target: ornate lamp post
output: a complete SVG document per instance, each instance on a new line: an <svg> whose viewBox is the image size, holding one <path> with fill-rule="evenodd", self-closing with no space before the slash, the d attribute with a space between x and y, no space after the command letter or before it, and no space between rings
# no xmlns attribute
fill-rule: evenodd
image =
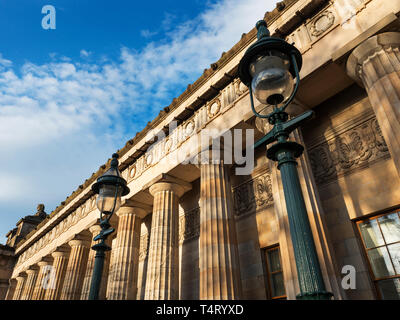
<svg viewBox="0 0 400 320"><path fill-rule="evenodd" d="M100 212L100 220L101 232L93 239L96 241L101 240L91 248L96 251L96 252L93 272L89 296L89 300L97 300L99 293L105 257L105 252L112 249L104 243L107 238L115 229L112 228L109 222L114 212L115 212L119 209L121 202L121 196L127 195L130 190L126 185L126 181L122 178L118 168L118 154L113 154L110 169L97 179L97 182L92 185L92 189L98 196L96 202L97 207Z"/></svg>
<svg viewBox="0 0 400 320"><path fill-rule="evenodd" d="M268 119L269 123L273 125L273 129L255 144L255 147L265 144L276 143L267 149L267 157L272 160L278 162L278 168L281 172L282 181L297 269L300 291L296 299L309 300L331 299L332 294L326 291L313 239L298 175L296 159L303 153L304 147L296 142L288 141L290 133L313 116L313 111L310 110L288 121L289 117L285 110L292 101L298 89L300 80L299 72L302 65L302 57L297 48L282 39L270 37L270 33L264 20L259 20L256 25L258 40L248 48L239 65L239 76L241 80L249 89L251 108L257 117ZM253 92L259 102L273 107L273 111L266 115L260 114L254 109Z"/></svg>

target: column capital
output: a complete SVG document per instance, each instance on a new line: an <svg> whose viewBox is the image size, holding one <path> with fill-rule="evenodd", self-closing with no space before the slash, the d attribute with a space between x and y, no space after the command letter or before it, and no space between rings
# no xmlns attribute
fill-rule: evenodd
<svg viewBox="0 0 400 320"><path fill-rule="evenodd" d="M133 214L137 216L142 219L148 215L152 210L152 206L143 203L138 201L134 200L125 199L122 203L121 206L117 212L117 216L120 217L124 215L128 215Z"/></svg>
<svg viewBox="0 0 400 320"><path fill-rule="evenodd" d="M62 256L67 257L69 255L70 249L67 245L64 244L64 245L57 247L56 250L51 253L51 256L54 258Z"/></svg>
<svg viewBox="0 0 400 320"><path fill-rule="evenodd" d="M85 230L80 233L75 235L68 243L68 245L72 247L77 246L82 246L89 247L90 245L90 240L92 237L92 236L89 231Z"/></svg>
<svg viewBox="0 0 400 320"><path fill-rule="evenodd" d="M154 196L156 193L169 190L174 192L179 198L186 192L192 189L191 183L185 181L165 173L162 173L156 177L151 181L145 185L143 189L149 188L150 194Z"/></svg>
<svg viewBox="0 0 400 320"><path fill-rule="evenodd" d="M97 235L101 230L101 226L99 224L95 224L89 227L89 231L90 231L92 235Z"/></svg>
<svg viewBox="0 0 400 320"><path fill-rule="evenodd" d="M225 157L225 151L223 146L220 146L217 148L212 149L211 147L202 151L200 151L197 155L193 157L193 165L200 169L201 165L214 164L219 164L224 163ZM229 155L231 152L232 148L228 149L228 151Z"/></svg>
<svg viewBox="0 0 400 320"><path fill-rule="evenodd" d="M369 38L356 47L351 54L348 59L346 67L348 75L358 83L368 87L385 75L395 71L391 61L388 59L381 60L383 68L379 69L375 69L375 73L370 80L365 79L363 75L363 70L364 64L370 62L372 57L376 56L382 51L389 51L400 47L400 32L387 32L385 33L378 34Z"/></svg>
<svg viewBox="0 0 400 320"><path fill-rule="evenodd" d="M45 266L47 265L51 265L53 262L53 258L51 256L48 256L44 257L37 263L39 267Z"/></svg>
<svg viewBox="0 0 400 320"><path fill-rule="evenodd" d="M75 239L71 240L67 243L72 247L78 246L82 246L89 247L90 246L90 242L86 239Z"/></svg>
<svg viewBox="0 0 400 320"><path fill-rule="evenodd" d="M36 265L31 265L26 271L26 272L28 275L31 274L36 273L39 269L40 268Z"/></svg>
<svg viewBox="0 0 400 320"><path fill-rule="evenodd" d="M15 279L18 281L20 281L27 278L27 275L25 271L24 271L20 273L19 274Z"/></svg>

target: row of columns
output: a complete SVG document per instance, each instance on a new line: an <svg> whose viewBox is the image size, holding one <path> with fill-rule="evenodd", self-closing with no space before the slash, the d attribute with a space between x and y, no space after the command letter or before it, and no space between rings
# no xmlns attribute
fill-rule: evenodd
<svg viewBox="0 0 400 320"><path fill-rule="evenodd" d="M200 299L236 299L240 297L240 281L238 255L232 205L229 176L222 160L217 163L199 165L201 172L200 217ZM99 225L94 225L83 232L35 265L30 268L11 281L7 299L22 300L71 300L88 299L94 263L94 250L89 249L96 243L91 239L101 231ZM164 299L179 299L179 222L179 199L187 191L191 189L191 184L164 174L148 188L153 198L152 216L145 290L145 299L153 300ZM110 253L106 254L106 266L100 295L101 299L119 300L136 299L140 235L142 219L148 214L151 208L135 201L128 201L126 206L121 207L117 212L118 224L116 236L112 248L112 258L110 262Z"/></svg>

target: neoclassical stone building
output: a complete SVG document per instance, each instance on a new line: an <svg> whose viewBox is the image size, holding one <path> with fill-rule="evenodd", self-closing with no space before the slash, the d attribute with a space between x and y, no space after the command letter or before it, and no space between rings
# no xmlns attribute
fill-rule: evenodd
<svg viewBox="0 0 400 320"><path fill-rule="evenodd" d="M109 243L113 249L108 253L102 284L101 299L294 299L299 290L295 263L279 169L265 157L265 146L254 150L254 168L250 174L238 175L236 164L229 165L222 161L198 165L164 161L169 156L186 154L203 130L253 129L257 140L271 128L267 123L255 118L251 111L248 90L238 79L237 66L246 49L257 39L255 28L241 36L240 41L208 68L203 74L118 152L121 172L131 189L111 223L117 229ZM303 57L300 89L290 109L292 116L313 108L316 116L290 138L304 145L306 151L298 160L298 170L316 248L326 288L338 299L399 299L400 292L400 0L285 0L264 17L273 36L281 37L296 45ZM47 216L38 206L38 214L24 218L8 235L8 243L0 247L0 299L87 299L94 260L93 235L97 235L99 214L91 186L109 167L108 161ZM342 268L351 265L356 270L356 287L342 287ZM155 143L150 137L161 132L165 135ZM178 123L176 129L169 126L174 120Z"/></svg>

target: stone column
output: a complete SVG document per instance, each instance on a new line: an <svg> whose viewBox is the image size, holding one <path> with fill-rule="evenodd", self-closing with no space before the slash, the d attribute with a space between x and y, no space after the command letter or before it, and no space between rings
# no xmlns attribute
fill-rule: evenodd
<svg viewBox="0 0 400 320"><path fill-rule="evenodd" d="M66 271L70 249L68 246L64 245L56 249L57 250L50 255L54 258L52 266L51 273L47 289L44 298L46 300L56 300L60 299L61 293L63 287Z"/></svg>
<svg viewBox="0 0 400 320"><path fill-rule="evenodd" d="M17 284L15 290L15 292L12 299L15 300L21 300L21 297L23 292L27 277L27 274L24 272L20 274L18 275L20 276L16 277Z"/></svg>
<svg viewBox="0 0 400 320"><path fill-rule="evenodd" d="M111 247L111 251L109 253L109 262L107 267L105 266L108 276L106 280L106 290L105 297L106 300L110 300L111 289L112 287L111 283L112 277L111 278L112 268L115 259L114 256L114 250L116 246L116 233L113 233L109 238L110 242L109 246Z"/></svg>
<svg viewBox="0 0 400 320"><path fill-rule="evenodd" d="M35 286L36 281L38 274L39 268L35 265L33 265L29 267L29 269L25 272L27 273L27 277L23 292L21 298L21 300L31 300Z"/></svg>
<svg viewBox="0 0 400 320"><path fill-rule="evenodd" d="M9 281L9 285L8 290L6 295L5 300L12 300L15 293L17 284L17 280L15 279L10 279Z"/></svg>
<svg viewBox="0 0 400 320"><path fill-rule="evenodd" d="M52 264L53 260L51 257L46 257L41 260L43 261L38 262L39 269L39 273L36 282L34 290L32 297L32 300L43 300L44 298L47 287L47 282L45 278L45 277L50 275L50 268L52 268Z"/></svg>
<svg viewBox="0 0 400 320"><path fill-rule="evenodd" d="M359 45L351 54L347 62L347 73L356 81L364 86L367 92L371 104L382 132L382 134L387 144L395 166L400 176L400 50L400 32L389 32L376 35L368 39Z"/></svg>
<svg viewBox="0 0 400 320"><path fill-rule="evenodd" d="M241 298L241 284L238 252L236 232L229 175L229 168L220 157L212 159L212 151L205 151L199 154L199 165L201 173L200 182L200 240L199 255L200 277L200 299L217 300L229 300Z"/></svg>
<svg viewBox="0 0 400 320"><path fill-rule="evenodd" d="M60 299L63 300L79 300L83 284L89 251L90 243L89 233L87 233L78 235L72 240L68 242L69 246L71 247L71 251L68 263L66 270L66 273Z"/></svg>
<svg viewBox="0 0 400 320"><path fill-rule="evenodd" d="M108 297L111 300L131 300L136 299L137 289L138 263L139 254L140 234L142 218L146 216L149 211L144 209L144 207L139 205L133 206L122 206L117 213L119 220L117 234L113 249L113 260L110 266L110 287Z"/></svg>
<svg viewBox="0 0 400 320"><path fill-rule="evenodd" d="M92 242L90 246L88 257L88 261L83 282L81 297L80 300L88 300L89 298L90 289L92 280L94 265L96 251L91 249L98 241L94 241L93 238L99 234L101 229L100 225L97 224L90 227L89 230L92 235ZM110 257L111 253L106 252L103 272L99 295L99 300L105 300L106 298L107 283L109 262L110 262ZM117 220L113 217L110 222L113 228L117 226ZM111 235L106 241L106 244L111 247Z"/></svg>
<svg viewBox="0 0 400 320"><path fill-rule="evenodd" d="M92 240L90 247L90 249L88 255L88 261L84 278L82 287L82 291L80 299L83 300L88 300L89 296L92 277L93 274L94 262L96 251L91 249L91 247L97 243L99 241L94 241L93 238L99 234L101 230L101 228L99 224L97 224L90 227L89 230L91 234Z"/></svg>
<svg viewBox="0 0 400 320"><path fill-rule="evenodd" d="M188 183L177 183L167 179L162 179L150 186L149 191L154 198L148 263L145 294L145 300L170 300L179 298L179 279L178 275L179 267L178 232L179 234L178 215L179 197L181 197L185 191L185 184L189 189ZM179 179L172 179L176 181Z"/></svg>

